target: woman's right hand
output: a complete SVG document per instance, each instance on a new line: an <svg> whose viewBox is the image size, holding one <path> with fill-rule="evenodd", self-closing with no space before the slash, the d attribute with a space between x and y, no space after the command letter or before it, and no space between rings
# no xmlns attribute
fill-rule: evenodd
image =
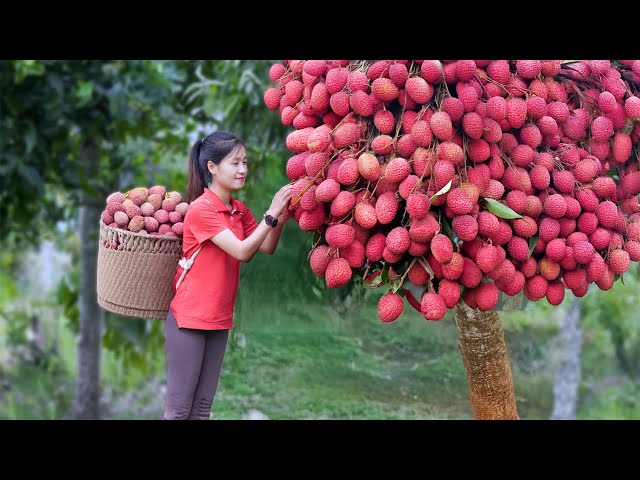
<svg viewBox="0 0 640 480"><path fill-rule="evenodd" d="M271 205L268 210L269 214L276 218L280 216L280 215L287 206L291 198L292 190L292 184L287 184L280 189L274 196Z"/></svg>

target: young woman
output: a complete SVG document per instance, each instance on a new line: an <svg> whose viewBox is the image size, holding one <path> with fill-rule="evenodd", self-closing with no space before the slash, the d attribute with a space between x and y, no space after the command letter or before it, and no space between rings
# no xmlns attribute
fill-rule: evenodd
<svg viewBox="0 0 640 480"><path fill-rule="evenodd" d="M229 132L215 132L196 142L191 150L187 199L190 205L183 221L183 258L180 262L174 280L175 295L171 303L165 326L165 346L167 366L167 390L163 419L209 419L226 348L229 330L233 325L234 306L239 282L240 263L250 261L258 250L267 254L273 254L277 246L284 223L288 217L287 208L291 195L291 185L284 186L275 195L259 224L248 208L240 201L232 197L233 192L243 187L247 173L246 148L241 140Z"/></svg>

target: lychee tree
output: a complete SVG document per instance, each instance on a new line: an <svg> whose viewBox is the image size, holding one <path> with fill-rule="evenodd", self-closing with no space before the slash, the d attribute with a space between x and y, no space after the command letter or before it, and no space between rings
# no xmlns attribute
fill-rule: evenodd
<svg viewBox="0 0 640 480"><path fill-rule="evenodd" d="M557 307L569 289L577 298L586 295L591 283L606 291L640 258L640 229L638 140L640 133L640 61L634 60L474 60L288 60L272 64L269 75L272 85L263 92L266 108L279 112L279 122L293 128L284 142L291 153L284 169L293 184L291 211L301 230L314 233L314 244L308 256L311 270L325 280L327 288L339 288L360 279L366 288L384 288L377 307L381 322L394 322L404 310L404 299L430 321L439 321L454 308L459 344L467 377L474 416L479 419L518 419L508 354L498 310L508 304L522 308L527 301L546 301Z"/></svg>

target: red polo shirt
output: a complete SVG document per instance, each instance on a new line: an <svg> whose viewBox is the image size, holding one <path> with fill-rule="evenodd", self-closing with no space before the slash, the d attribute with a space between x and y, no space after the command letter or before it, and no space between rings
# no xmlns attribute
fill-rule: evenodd
<svg viewBox="0 0 640 480"><path fill-rule="evenodd" d="M175 294L170 306L179 327L208 330L230 329L233 325L234 306L239 282L240 262L213 243L210 238L228 228L241 240L245 239L257 228L258 224L249 209L239 200L231 198L231 212L213 191L205 187L203 194L191 203L183 222L183 257L189 259L198 248L202 248L176 291L175 286L183 271L179 265L173 283Z"/></svg>

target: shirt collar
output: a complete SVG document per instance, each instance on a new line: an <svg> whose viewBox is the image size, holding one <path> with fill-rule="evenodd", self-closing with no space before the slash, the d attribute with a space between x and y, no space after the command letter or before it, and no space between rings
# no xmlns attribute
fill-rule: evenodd
<svg viewBox="0 0 640 480"><path fill-rule="evenodd" d="M230 203L232 207L231 212L228 208L217 195L217 194L205 186L204 191L205 198L209 200L213 206L216 211L220 211L230 213L236 212L240 213L238 209L237 200L232 197L230 199Z"/></svg>

